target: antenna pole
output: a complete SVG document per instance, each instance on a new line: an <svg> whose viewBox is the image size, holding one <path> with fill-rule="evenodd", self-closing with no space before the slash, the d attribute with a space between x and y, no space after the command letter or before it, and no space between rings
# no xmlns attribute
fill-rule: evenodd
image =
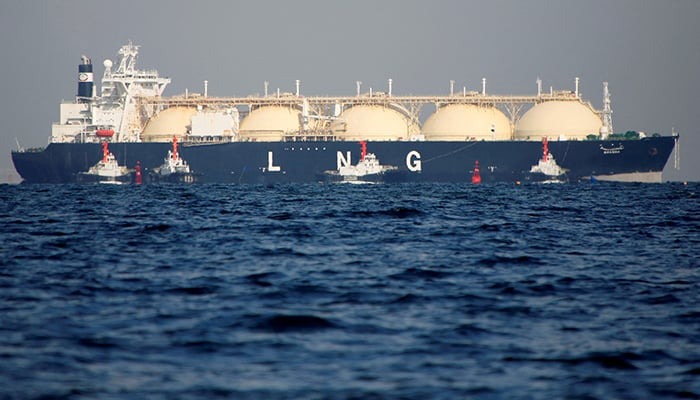
<svg viewBox="0 0 700 400"><path fill-rule="evenodd" d="M603 140L606 136L614 133L613 128L612 118L611 97L608 86L608 81L603 82L604 96L603 100L604 106L602 114L603 118L603 126L604 134Z"/></svg>

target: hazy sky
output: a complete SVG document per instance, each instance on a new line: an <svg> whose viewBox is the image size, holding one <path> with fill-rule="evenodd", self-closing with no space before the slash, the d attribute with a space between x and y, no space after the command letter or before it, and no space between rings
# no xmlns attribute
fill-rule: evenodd
<svg viewBox="0 0 700 400"><path fill-rule="evenodd" d="M138 67L156 69L173 80L165 95L202 90L203 80L208 79L210 96L246 95L263 92L263 82L268 79L271 90L293 91L295 78L302 81L302 95L354 95L356 80L363 81L363 89L386 90L386 79L393 78L393 94L447 94L451 78L458 87L480 88L481 77L487 77L490 94L535 94L537 76L546 88L573 90L575 76L581 78L581 92L597 109L602 107L602 81L610 81L615 131L637 130L669 134L673 126L681 135L681 169L676 172L670 159L663 179L700 180L700 113L697 96L700 92L700 0L556 0L449 1L445 0L262 1L150 0L66 0L56 1L0 0L0 49L2 56L0 75L0 182L13 171L10 155L16 137L25 148L46 145L52 123L58 120L60 100L73 98L77 90L76 77L81 53L93 58L98 82L105 57L115 60L118 48L129 40L141 46Z"/></svg>

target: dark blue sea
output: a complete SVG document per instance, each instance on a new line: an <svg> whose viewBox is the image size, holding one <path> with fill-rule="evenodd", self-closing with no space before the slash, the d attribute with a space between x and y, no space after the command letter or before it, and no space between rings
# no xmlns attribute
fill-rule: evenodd
<svg viewBox="0 0 700 400"><path fill-rule="evenodd" d="M591 183L550 185L409 184L405 185L128 185L0 185L0 399L532 399L699 399L700 387L700 184L621 184Z"/></svg>

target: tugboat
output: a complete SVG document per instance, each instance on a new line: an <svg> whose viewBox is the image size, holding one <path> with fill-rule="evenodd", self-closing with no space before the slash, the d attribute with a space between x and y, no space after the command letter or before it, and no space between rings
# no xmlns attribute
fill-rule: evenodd
<svg viewBox="0 0 700 400"><path fill-rule="evenodd" d="M355 165L349 165L341 166L336 170L329 170L325 171L325 178L329 181L343 183L378 183L384 181L387 173L398 170L397 166L381 165L378 159L374 153L367 153L367 141L361 141L361 154L360 161Z"/></svg>
<svg viewBox="0 0 700 400"><path fill-rule="evenodd" d="M197 181L199 175L191 171L190 167L184 159L179 156L177 137L174 135L172 143L172 150L169 150L163 164L153 169L150 174L151 180L155 182L170 182L193 183Z"/></svg>
<svg viewBox="0 0 700 400"><path fill-rule="evenodd" d="M559 166L553 156L548 150L548 141L545 136L543 139L543 155L536 165L532 166L530 171L531 177L530 175L531 180L543 183L563 183L566 181L565 176L567 170Z"/></svg>
<svg viewBox="0 0 700 400"><path fill-rule="evenodd" d="M102 142L103 157L98 163L93 166L86 172L80 172L77 179L81 182L94 182L106 184L120 184L129 183L131 180L131 170L123 166L119 165L114 155L109 150L107 141Z"/></svg>

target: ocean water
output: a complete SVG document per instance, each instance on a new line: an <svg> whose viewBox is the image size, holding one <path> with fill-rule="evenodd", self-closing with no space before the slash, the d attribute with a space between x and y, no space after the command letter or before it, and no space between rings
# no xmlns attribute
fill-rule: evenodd
<svg viewBox="0 0 700 400"><path fill-rule="evenodd" d="M700 398L700 184L597 184L529 185L410 184L406 185L167 185L121 186L99 185L0 185L0 399L132 399L225 398L248 399L615 399Z"/></svg>

